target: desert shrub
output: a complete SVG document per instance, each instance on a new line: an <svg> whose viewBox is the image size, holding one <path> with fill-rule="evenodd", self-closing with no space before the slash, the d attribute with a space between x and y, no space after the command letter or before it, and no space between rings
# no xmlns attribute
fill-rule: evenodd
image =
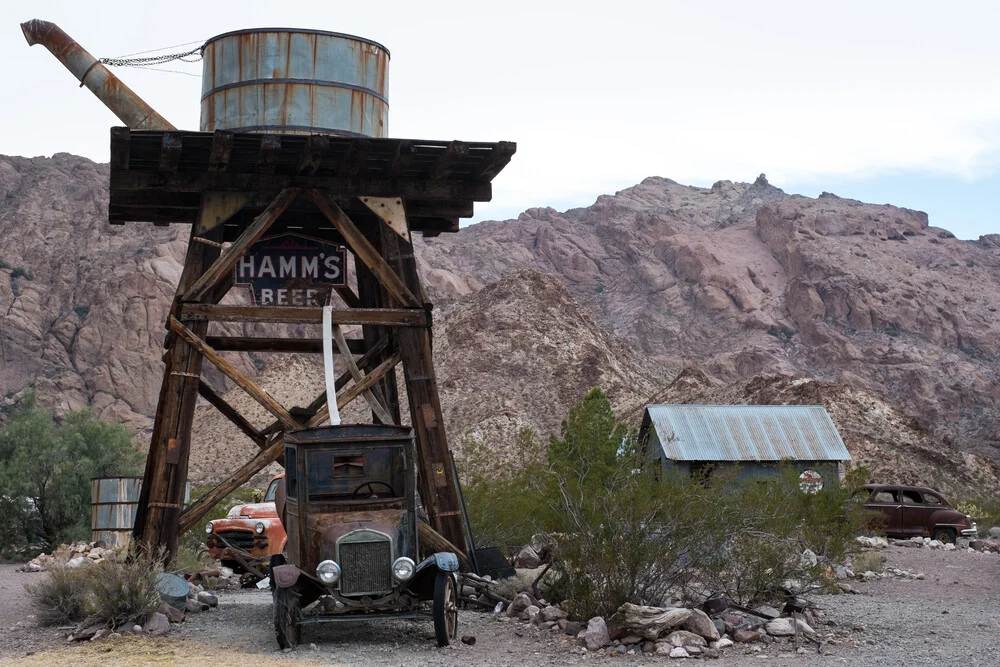
<svg viewBox="0 0 1000 667"><path fill-rule="evenodd" d="M74 306L73 310L77 315L81 319L85 319L90 311L90 305L78 305Z"/></svg>
<svg viewBox="0 0 1000 667"><path fill-rule="evenodd" d="M0 432L0 497L8 501L0 505L0 525L20 525L24 529L17 538L30 545L38 532L49 545L90 537L90 478L97 476L112 476L137 474L143 456L133 446L131 436L123 425L104 422L85 409L68 413L58 425L50 411L36 408L33 394L29 392L6 422L6 428Z"/></svg>
<svg viewBox="0 0 1000 667"><path fill-rule="evenodd" d="M87 562L73 569L60 564L51 567L39 582L26 587L40 623L44 625L55 625L87 621L113 629L143 622L162 604L155 587L156 577L162 570L159 560L142 553L133 555L121 554L112 556L99 563Z"/></svg>
<svg viewBox="0 0 1000 667"><path fill-rule="evenodd" d="M61 625L80 622L86 617L85 601L86 593L86 581L91 567L68 568L64 565L52 565L39 582L25 586L35 611L39 623L43 625Z"/></svg>
<svg viewBox="0 0 1000 667"><path fill-rule="evenodd" d="M873 551L864 551L856 554L851 558L853 568L856 573L862 573L868 571L879 573L884 570L884 560L881 555Z"/></svg>
<svg viewBox="0 0 1000 667"><path fill-rule="evenodd" d="M955 505L957 510L970 516L976 523L981 535L986 534L991 527L1000 526L1000 495L991 495L981 494L957 501Z"/></svg>
<svg viewBox="0 0 1000 667"><path fill-rule="evenodd" d="M612 614L622 603L661 604L667 597L686 592L696 603L712 592L723 592L739 604L756 604L780 598L784 584L793 577L804 586L825 584L825 566L805 567L800 558L807 547L824 562L840 562L857 548L854 539L863 529L863 507L846 501L864 480L864 469L851 473L842 485L830 485L815 495L800 488L797 468L781 465L768 480L742 480L736 467L692 480L680 477L659 481L648 466L642 445L625 425L616 420L605 394L595 387L563 420L559 437L551 437L546 458L511 475L494 476L471 474L466 477L466 497L475 535L526 543L533 532L546 531L561 535L554 565L556 579L546 596L563 602L575 617Z"/></svg>
<svg viewBox="0 0 1000 667"><path fill-rule="evenodd" d="M9 269L11 265L8 262L0 260L0 270L7 269Z"/></svg>

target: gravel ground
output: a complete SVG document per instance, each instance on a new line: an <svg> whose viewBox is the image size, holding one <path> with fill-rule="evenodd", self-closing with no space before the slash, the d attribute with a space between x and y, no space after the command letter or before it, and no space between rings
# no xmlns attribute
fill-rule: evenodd
<svg viewBox="0 0 1000 667"><path fill-rule="evenodd" d="M270 592L253 590L221 593L219 609L189 617L165 640L127 639L98 646L66 646L58 632L34 627L22 584L36 577L3 565L0 569L0 622L5 631L0 639L0 664L91 664L88 656L97 655L93 664L202 664L209 659L215 664L332 664L358 667L428 665L455 667L469 665L577 665L594 662L640 665L668 662L665 658L639 654L612 658L602 654L586 654L569 637L517 623L496 620L486 613L462 612L458 634L476 636L475 646L458 643L442 650L435 647L430 621L363 622L304 628L303 645L293 652L277 652L272 629ZM737 645L727 650L716 664L829 665L997 665L1000 661L996 638L1000 622L993 601L1000 596L1000 555L894 547L884 551L889 565L928 575L924 581L889 578L857 584L858 595L819 596L815 599L825 614L819 629L845 632L839 643L821 647L806 642L800 654L790 642L777 643L765 649Z"/></svg>

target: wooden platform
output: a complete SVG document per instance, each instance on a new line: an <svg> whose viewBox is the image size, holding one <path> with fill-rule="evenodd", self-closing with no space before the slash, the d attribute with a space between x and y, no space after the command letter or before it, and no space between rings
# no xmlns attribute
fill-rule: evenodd
<svg viewBox="0 0 1000 667"><path fill-rule="evenodd" d="M428 235L458 231L459 219L473 216L473 203L492 199L491 181L507 164L516 150L514 142L474 142L236 133L225 132L135 131L119 127L111 129L111 180L109 218L111 223L150 222L156 225L196 222L204 194L220 192L246 193L250 200L236 216L226 222L227 241L263 210L284 187L319 188L334 198L348 214L359 210L358 196L404 198L410 230ZM296 225L329 229L323 215L304 197L290 209Z"/></svg>

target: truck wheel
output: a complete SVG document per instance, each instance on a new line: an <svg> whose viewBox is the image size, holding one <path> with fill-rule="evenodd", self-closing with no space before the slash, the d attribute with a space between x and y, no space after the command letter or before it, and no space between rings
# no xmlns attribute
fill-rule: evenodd
<svg viewBox="0 0 1000 667"><path fill-rule="evenodd" d="M943 543L955 543L956 539L956 534L954 530L950 528L935 528L932 538Z"/></svg>
<svg viewBox="0 0 1000 667"><path fill-rule="evenodd" d="M277 587L273 590L274 612L274 624L277 642L280 648L293 648L300 643L300 627L298 622L299 606L299 600L297 595L288 589Z"/></svg>
<svg viewBox="0 0 1000 667"><path fill-rule="evenodd" d="M436 639L439 647L448 646L451 639L457 635L458 609L457 587L453 575L447 572L439 572L436 578L432 612Z"/></svg>
<svg viewBox="0 0 1000 667"><path fill-rule="evenodd" d="M273 571L275 567L286 564L286 560L283 554L274 554L269 558L268 574L270 590L274 592L276 585Z"/></svg>

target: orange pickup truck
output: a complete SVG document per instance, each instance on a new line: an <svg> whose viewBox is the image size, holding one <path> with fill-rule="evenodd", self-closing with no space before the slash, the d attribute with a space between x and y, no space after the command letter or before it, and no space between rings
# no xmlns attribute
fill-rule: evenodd
<svg viewBox="0 0 1000 667"><path fill-rule="evenodd" d="M208 552L211 557L218 559L226 566L238 572L244 570L236 557L237 552L244 558L249 557L268 566L271 555L282 553L286 542L286 533L277 513L275 503L275 497L280 480L284 478L283 472L272 479L261 503L244 504L233 507L225 518L211 521L206 526Z"/></svg>

